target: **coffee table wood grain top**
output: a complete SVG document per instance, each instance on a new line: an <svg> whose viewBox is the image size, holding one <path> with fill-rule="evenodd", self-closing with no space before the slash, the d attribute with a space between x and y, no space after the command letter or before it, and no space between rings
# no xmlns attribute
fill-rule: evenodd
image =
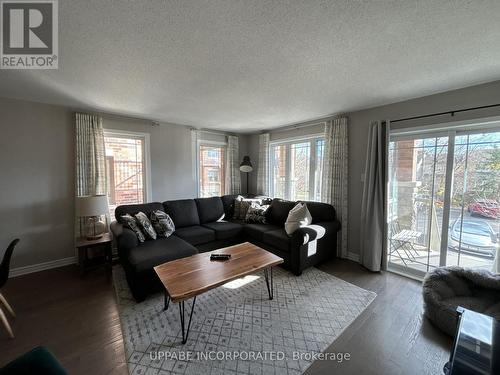
<svg viewBox="0 0 500 375"><path fill-rule="evenodd" d="M283 263L283 259L253 244L247 242L241 244L212 251L198 254L165 263L153 268L163 284L170 298L174 302L179 302L193 297L231 281L237 279L254 272ZM217 253L231 254L231 258L226 261L210 261L210 254Z"/></svg>

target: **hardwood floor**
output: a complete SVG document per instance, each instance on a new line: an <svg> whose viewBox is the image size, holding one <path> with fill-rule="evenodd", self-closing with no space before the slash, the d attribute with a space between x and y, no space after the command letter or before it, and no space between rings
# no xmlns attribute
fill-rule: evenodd
<svg viewBox="0 0 500 375"><path fill-rule="evenodd" d="M43 345L53 352L70 374L127 374L121 329L112 282L106 276L104 270L97 270L87 275L85 279L79 278L79 269L75 266L64 267L9 279L3 291L17 314L17 319L12 322L15 338L10 340L4 331L0 329L0 367L6 363L36 346Z"/></svg>
<svg viewBox="0 0 500 375"><path fill-rule="evenodd" d="M351 360L340 363L329 361L316 361L305 374L385 374L442 374L443 365L448 361L453 340L435 328L422 314L421 283L398 275L387 272L380 274L368 272L357 263L340 260L318 266L322 270L363 288L377 293L377 297L372 303L343 333L326 351L332 353L350 353Z"/></svg>
<svg viewBox="0 0 500 375"><path fill-rule="evenodd" d="M115 296L112 284L103 271L96 271L81 280L76 265L10 279L2 292L9 299L18 316L12 323L16 339L9 339L4 331L0 331L0 366L38 345L47 346L58 358L70 374L127 374L122 337ZM447 361L452 340L430 325L422 316L421 286L418 282L390 273L374 274L367 271L356 263L344 260L335 260L318 267L323 270L354 284L377 293L377 298L362 314L326 351L333 353L350 353L351 359L340 363L329 361L316 361L305 374L441 374L443 364Z"/></svg>

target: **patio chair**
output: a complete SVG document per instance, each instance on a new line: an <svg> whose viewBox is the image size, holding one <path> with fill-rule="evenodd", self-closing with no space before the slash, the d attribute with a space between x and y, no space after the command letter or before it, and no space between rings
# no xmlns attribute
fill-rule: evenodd
<svg viewBox="0 0 500 375"><path fill-rule="evenodd" d="M394 220L390 225L390 233L391 233L389 241L390 245L390 255L396 256L400 258L406 267L407 265L406 260L412 261L416 261L415 255L419 256L418 255L418 251L414 248L414 243L421 237L422 233L420 232L407 229L401 229L398 221ZM402 256L400 251L404 251L406 258Z"/></svg>

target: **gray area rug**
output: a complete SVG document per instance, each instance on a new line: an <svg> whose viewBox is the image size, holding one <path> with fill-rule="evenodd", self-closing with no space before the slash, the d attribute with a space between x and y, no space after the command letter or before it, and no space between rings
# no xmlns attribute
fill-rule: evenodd
<svg viewBox="0 0 500 375"><path fill-rule="evenodd" d="M376 294L353 285L315 268L309 268L299 278L279 267L274 268L274 299L269 301L263 271L240 279L198 296L187 343L182 345L178 304L172 303L167 311L163 311L163 294L157 294L138 304L132 298L121 266L114 266L113 279L118 298L119 312L130 374L201 374L205 375L226 374L249 374L253 375L284 374L295 375L302 374L314 360L313 354L323 352L362 312L375 298ZM191 300L186 305L186 316L191 310Z"/></svg>

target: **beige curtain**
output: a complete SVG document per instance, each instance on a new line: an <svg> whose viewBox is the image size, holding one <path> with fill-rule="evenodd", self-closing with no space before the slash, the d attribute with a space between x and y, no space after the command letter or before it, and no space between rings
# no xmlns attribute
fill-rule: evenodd
<svg viewBox="0 0 500 375"><path fill-rule="evenodd" d="M338 236L337 255L344 258L348 256L348 153L348 121L347 117L339 117L327 122L325 126L325 142L324 157L321 186L321 200L334 206L336 211L338 220L341 222L341 231Z"/></svg>
<svg viewBox="0 0 500 375"><path fill-rule="evenodd" d="M76 197L92 195L99 195L107 193L106 173L106 162L104 138L104 134L101 117L89 114L76 113L76 150L75 154L76 184ZM84 226L81 222L80 218L76 218L76 236L79 237L84 234Z"/></svg>
<svg viewBox="0 0 500 375"><path fill-rule="evenodd" d="M366 158L365 177L361 210L361 238L360 263L372 271L376 271L385 270L387 266L386 235L386 227L385 223L386 217L385 201L387 177L387 166L386 158L387 152L388 122L375 121L370 124L368 138L368 144Z"/></svg>
<svg viewBox="0 0 500 375"><path fill-rule="evenodd" d="M239 140L237 136L227 136L226 162L225 179L225 194L240 194L241 190L241 179L239 167Z"/></svg>
<svg viewBox="0 0 500 375"><path fill-rule="evenodd" d="M259 152L258 159L257 182L257 195L269 195L269 150L270 134L266 133L259 136Z"/></svg>

